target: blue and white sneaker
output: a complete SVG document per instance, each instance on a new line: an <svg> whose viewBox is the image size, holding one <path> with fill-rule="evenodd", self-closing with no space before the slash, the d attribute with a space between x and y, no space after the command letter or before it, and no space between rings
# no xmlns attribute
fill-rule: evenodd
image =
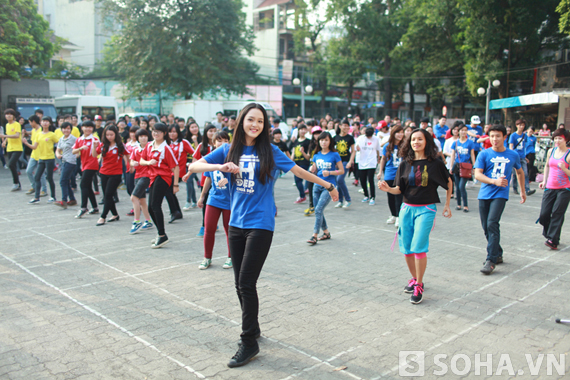
<svg viewBox="0 0 570 380"><path fill-rule="evenodd" d="M145 221L142 225L140 229L142 231L148 230L152 228L153 228L153 224L151 222L147 221Z"/></svg>
<svg viewBox="0 0 570 380"><path fill-rule="evenodd" d="M199 233L198 232L197 237L203 237L204 235L204 227L201 227Z"/></svg>
<svg viewBox="0 0 570 380"><path fill-rule="evenodd" d="M371 206L375 205L375 200L374 198L370 198L369 205Z"/></svg>
<svg viewBox="0 0 570 380"><path fill-rule="evenodd" d="M56 201L56 199L52 197L50 198L49 198L47 202L48 204L55 203Z"/></svg>
<svg viewBox="0 0 570 380"><path fill-rule="evenodd" d="M362 199L362 203L370 202L368 201L370 200L369 197L365 197Z"/></svg>
<svg viewBox="0 0 570 380"><path fill-rule="evenodd" d="M345 201L344 206L343 204L343 208L349 208L351 206L351 202L349 201Z"/></svg>
<svg viewBox="0 0 570 380"><path fill-rule="evenodd" d="M39 199L35 199L35 198L31 200L27 203L30 204L36 204L40 203L40 200Z"/></svg>
<svg viewBox="0 0 570 380"><path fill-rule="evenodd" d="M136 234L141 228L143 224L142 222L133 222L132 225L132 227L130 231L130 234Z"/></svg>

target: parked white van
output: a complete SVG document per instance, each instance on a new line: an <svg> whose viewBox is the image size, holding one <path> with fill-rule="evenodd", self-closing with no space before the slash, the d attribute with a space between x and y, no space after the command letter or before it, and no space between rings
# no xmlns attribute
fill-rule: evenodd
<svg viewBox="0 0 570 380"><path fill-rule="evenodd" d="M84 115L89 115L93 117L96 115L101 115L105 121L107 116L112 114L116 117L118 113L118 105L115 97L108 96L74 95L65 95L55 99L55 106L59 115L64 115L68 114L81 116Z"/></svg>

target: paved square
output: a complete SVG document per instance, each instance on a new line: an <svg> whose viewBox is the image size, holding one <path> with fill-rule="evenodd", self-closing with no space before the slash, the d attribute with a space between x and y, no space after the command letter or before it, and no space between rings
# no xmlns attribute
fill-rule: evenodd
<svg viewBox="0 0 570 380"><path fill-rule="evenodd" d="M96 228L97 215L75 220L76 206L63 211L42 199L39 205L28 205L29 195L8 192L12 181L8 171L0 168L0 379L186 379L205 378L228 379L392 379L414 374L423 378L568 378L570 361L565 355L570 350L569 325L555 324L555 318L570 318L568 295L570 287L570 221L563 230L560 251L546 249L540 226L535 224L540 208L542 190L520 205L514 195L508 203L501 224L505 262L489 277L478 272L486 256L486 243L479 220L476 196L478 188L468 188L471 213L454 212L450 220L441 217L441 204L431 240L423 303L413 306L402 290L410 277L401 253L390 250L396 229L385 223L389 213L385 194L378 192L375 207L360 202L362 196L350 185L353 204L349 209L334 209L332 202L325 211L333 239L311 247L304 242L310 237L315 218L302 215L306 205L293 205L296 195L291 173L278 180L275 191L279 210L272 248L258 283L261 327L260 355L244 368L230 369L225 365L237 349L241 318L231 270L221 269L228 252L223 232L217 233L213 264L208 270L197 270L203 255L202 238L196 237L203 216L198 208L184 213L184 219L166 226L171 243L159 250L149 248L156 231L129 236L131 219L124 214L132 207L125 191L119 191L121 221ZM185 185L177 196L184 204ZM408 356L402 351L421 351ZM61 194L56 174L57 194ZM21 176L25 189L29 182Z"/></svg>

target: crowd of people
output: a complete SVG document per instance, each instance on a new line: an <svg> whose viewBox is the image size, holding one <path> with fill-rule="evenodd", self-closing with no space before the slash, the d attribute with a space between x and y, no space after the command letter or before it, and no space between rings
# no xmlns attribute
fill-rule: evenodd
<svg viewBox="0 0 570 380"><path fill-rule="evenodd" d="M43 196L50 196L47 202L64 209L78 204L75 195L78 175L81 198L76 218L99 214L96 226L120 221L117 209L118 189L124 185L132 203L130 234L156 229L157 235L150 247L159 248L169 243L162 204L165 197L170 211L169 224L183 218L183 212L202 207L202 225L197 236L203 236L204 258L198 269L203 270L211 266L215 235L221 216L229 254L222 268L233 268L236 288L242 312L242 332L238 350L227 366L234 367L246 364L259 352L257 340L261 333L258 318L259 305L256 284L271 245L277 213L274 196L274 184L284 173L293 172L296 194L290 200L295 204L309 203L303 214L315 218L313 233L307 241L311 246L333 238L324 211L332 200L337 208L348 209L354 199L346 180L350 174L364 204L376 205L376 189L386 193L390 214L386 222L397 227L398 244L411 276L404 288L413 304L422 303L430 235L440 201L438 187L446 190L442 216L451 218L451 199L456 198L456 211L469 212L468 187L480 182L478 198L481 223L487 242L487 257L480 271L488 276L503 260L499 224L511 187L522 203L536 191L528 186L533 174L536 138L552 138L553 145L546 155L545 169L539 187L544 190L539 220L549 249L558 249L565 214L570 200L570 133L562 127L552 132L544 127L537 133L522 119L516 121L516 131L498 124L482 126L479 116L471 117L469 125L457 120L450 128L444 116L432 127L428 118L422 118L418 128L410 119L403 124L398 118L362 122L358 116L335 120L328 114L320 120L298 118L291 123L291 130L279 128L280 120L269 117L261 104L250 103L236 116L225 117L220 113L201 129L193 118L186 120L172 116L116 119L109 114L104 126L101 114L79 120L76 115L63 115L54 122L39 110L27 120L20 120L16 110L5 109L6 129L0 132L12 175L14 192L21 190L20 173L25 168L30 184L27 194L35 196L27 203L38 204ZM186 202L182 209L177 197L181 180L186 183ZM57 200L53 173L60 170L61 199ZM23 123L30 123L31 132L22 129ZM99 184L104 198L98 204Z"/></svg>

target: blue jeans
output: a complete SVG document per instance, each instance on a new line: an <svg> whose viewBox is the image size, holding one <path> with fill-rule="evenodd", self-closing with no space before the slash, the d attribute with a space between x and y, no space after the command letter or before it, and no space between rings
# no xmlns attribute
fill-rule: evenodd
<svg viewBox="0 0 570 380"><path fill-rule="evenodd" d="M35 174L35 199L40 199L41 178L45 171L47 180L50 186L51 197L55 199L56 197L55 188L55 184L53 180L53 175L55 163L55 159L50 159L46 160L38 160L38 167Z"/></svg>
<svg viewBox="0 0 570 380"><path fill-rule="evenodd" d="M469 179L467 178L461 178L458 172L454 174L455 178L456 193L457 205L460 206L462 205L462 198L463 200L463 205L464 207L468 207L468 200L466 188L466 185Z"/></svg>
<svg viewBox="0 0 570 380"><path fill-rule="evenodd" d="M339 202L343 202L345 198L347 202L351 202L351 198L346 184L345 178L348 172L347 171L346 167L348 163L348 161L344 161L342 162L344 169L344 174L340 175L337 176L337 186L339 194Z"/></svg>
<svg viewBox="0 0 570 380"><path fill-rule="evenodd" d="M499 223L506 204L507 199L501 198L497 198L495 199L479 200L479 210L481 222L486 238L488 242L487 247L487 253L488 251L487 259L496 264L498 258L503 256L503 250L500 244L500 227Z"/></svg>
<svg viewBox="0 0 570 380"><path fill-rule="evenodd" d="M318 234L321 228L324 231L328 229L328 228L324 214L324 210L331 200L331 197L328 191L323 187L317 184L314 184L313 191L313 201L315 209L315 222L314 229L313 233Z"/></svg>
<svg viewBox="0 0 570 380"><path fill-rule="evenodd" d="M186 202L188 203L193 202L191 203L196 203L196 191L194 185L194 181L197 181L197 177L196 173L192 173L189 177L186 182L187 190L187 195Z"/></svg>
<svg viewBox="0 0 570 380"><path fill-rule="evenodd" d="M530 191L529 182L528 170L528 166L526 160L526 158L521 158L520 161L521 166L524 172L525 180L525 191L528 192ZM516 173L513 169L512 181L512 185L514 190L518 190L518 183L516 175Z"/></svg>
<svg viewBox="0 0 570 380"><path fill-rule="evenodd" d="M300 178L296 176L294 176L295 183L297 188L299 192L299 197L301 198L305 198L305 187L304 187L302 178ZM300 167L305 170L308 170L309 166L307 165L297 165Z"/></svg>
<svg viewBox="0 0 570 380"><path fill-rule="evenodd" d="M39 161L30 157L29 161L27 166L26 173L33 189L35 190L35 182L34 175L38 165ZM41 190L47 193L46 180L45 174L43 174L41 178Z"/></svg>
<svg viewBox="0 0 570 380"><path fill-rule="evenodd" d="M72 188L72 178L74 177L76 170L76 164L72 164L68 162L64 162L62 168L60 180L60 184L62 191L62 201L67 202L69 197L70 202L75 199Z"/></svg>

